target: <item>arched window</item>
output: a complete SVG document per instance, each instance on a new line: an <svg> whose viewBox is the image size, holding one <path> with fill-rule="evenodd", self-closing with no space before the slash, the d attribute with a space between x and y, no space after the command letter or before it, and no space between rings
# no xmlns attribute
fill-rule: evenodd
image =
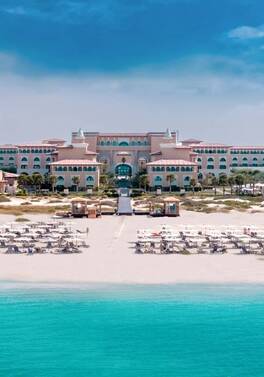
<svg viewBox="0 0 264 377"><path fill-rule="evenodd" d="M64 184L64 177L60 176L58 177L57 178L57 183L56 181L57 185L58 186L63 186Z"/></svg>
<svg viewBox="0 0 264 377"><path fill-rule="evenodd" d="M210 157L209 159L208 157L208 164L210 162L214 162L214 158Z"/></svg>
<svg viewBox="0 0 264 377"><path fill-rule="evenodd" d="M247 167L248 165L248 161L247 157L244 157L242 161L242 166L243 166Z"/></svg>
<svg viewBox="0 0 264 377"><path fill-rule="evenodd" d="M35 157L34 159L34 163L39 163L40 162L40 158L39 157Z"/></svg>
<svg viewBox="0 0 264 377"><path fill-rule="evenodd" d="M125 146L123 147L129 146L129 143L125 141L123 141L119 143L119 146Z"/></svg>
<svg viewBox="0 0 264 377"><path fill-rule="evenodd" d="M184 179L184 185L189 185L190 183L190 177L188 176L187 175Z"/></svg>
<svg viewBox="0 0 264 377"><path fill-rule="evenodd" d="M14 157L9 157L9 162L12 162L10 163L14 162Z"/></svg>
<svg viewBox="0 0 264 377"><path fill-rule="evenodd" d="M226 158L222 157L220 160L220 162L226 163Z"/></svg>
<svg viewBox="0 0 264 377"><path fill-rule="evenodd" d="M154 182L162 182L162 177L158 176L156 176L154 180L156 181Z"/></svg>
<svg viewBox="0 0 264 377"><path fill-rule="evenodd" d="M88 176L86 179L87 185L92 186L90 185L94 185L94 178L92 176Z"/></svg>
<svg viewBox="0 0 264 377"><path fill-rule="evenodd" d="M49 157L47 157L46 160L46 162L51 162L51 158Z"/></svg>
<svg viewBox="0 0 264 377"><path fill-rule="evenodd" d="M23 157L21 160L21 162L27 162L28 161L27 157Z"/></svg>
<svg viewBox="0 0 264 377"><path fill-rule="evenodd" d="M198 180L201 181L203 180L203 175L204 174L200 173L198 175Z"/></svg>

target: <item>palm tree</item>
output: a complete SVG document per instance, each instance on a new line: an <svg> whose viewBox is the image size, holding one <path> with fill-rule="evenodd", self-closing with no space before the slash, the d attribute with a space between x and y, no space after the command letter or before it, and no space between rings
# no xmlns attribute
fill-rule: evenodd
<svg viewBox="0 0 264 377"><path fill-rule="evenodd" d="M52 188L52 189L53 194L55 190L55 186L57 181L57 177L54 175L49 175L48 177L48 181Z"/></svg>
<svg viewBox="0 0 264 377"><path fill-rule="evenodd" d="M240 190L241 190L241 188L245 183L245 179L244 175L240 174L237 174L235 177L235 183L238 185Z"/></svg>
<svg viewBox="0 0 264 377"><path fill-rule="evenodd" d="M235 183L235 177L231 175L231 176L228 177L228 183L230 187L231 191L231 196L233 193L233 187Z"/></svg>
<svg viewBox="0 0 264 377"><path fill-rule="evenodd" d="M228 181L227 176L225 174L221 174L223 175L220 175L219 180L219 185L222 186L223 190L223 197L225 194L225 189L227 185Z"/></svg>
<svg viewBox="0 0 264 377"><path fill-rule="evenodd" d="M195 192L195 188L197 184L197 183L195 178L191 178L190 183L191 188L192 186L193 196Z"/></svg>
<svg viewBox="0 0 264 377"><path fill-rule="evenodd" d="M253 190L253 196L255 193L255 184L257 183L258 177L258 176L260 172L259 170L254 170L249 173L250 177L250 183L252 184Z"/></svg>
<svg viewBox="0 0 264 377"><path fill-rule="evenodd" d="M211 178L211 183L214 188L214 193L216 197L217 191L218 179L214 176Z"/></svg>
<svg viewBox="0 0 264 377"><path fill-rule="evenodd" d="M29 180L30 177L27 174L23 173L19 175L18 180L18 185L19 187L24 189L28 186Z"/></svg>
<svg viewBox="0 0 264 377"><path fill-rule="evenodd" d="M169 189L171 193L172 190L172 183L175 179L175 176L172 174L168 174L166 178L167 182L169 182Z"/></svg>
<svg viewBox="0 0 264 377"><path fill-rule="evenodd" d="M44 180L41 174L37 173L33 173L32 178L31 176L32 180L32 183L35 188L35 191L37 191L37 188L39 192L41 186L44 182Z"/></svg>
<svg viewBox="0 0 264 377"><path fill-rule="evenodd" d="M147 187L149 183L148 175L146 174L141 174L139 177L139 185L140 187L144 187L145 192L147 191Z"/></svg>
<svg viewBox="0 0 264 377"><path fill-rule="evenodd" d="M80 177L76 176L75 175L72 179L72 181L76 187L76 191L78 192L79 191Z"/></svg>

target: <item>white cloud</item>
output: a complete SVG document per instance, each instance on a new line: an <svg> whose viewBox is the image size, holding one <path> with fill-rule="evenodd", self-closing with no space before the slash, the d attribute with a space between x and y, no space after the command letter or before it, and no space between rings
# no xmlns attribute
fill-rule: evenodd
<svg viewBox="0 0 264 377"><path fill-rule="evenodd" d="M264 25L261 25L257 27L245 26L238 27L228 32L228 37L232 39L240 40L244 40L263 39L264 37Z"/></svg>
<svg viewBox="0 0 264 377"><path fill-rule="evenodd" d="M23 77L16 74L13 68L19 62L15 57L0 53L0 123L1 143L11 142L35 141L49 137L60 137L69 138L72 131L80 127L92 131L156 131L168 128L180 129L182 137L195 137L207 140L231 143L252 144L264 143L264 130L263 126L264 112L264 76L253 74L237 62L222 58L199 57L188 62L159 71L147 69L122 75L106 75L58 76ZM229 72L221 73L211 68L221 64L245 70L246 74L242 77ZM6 66L1 70L1 63Z"/></svg>

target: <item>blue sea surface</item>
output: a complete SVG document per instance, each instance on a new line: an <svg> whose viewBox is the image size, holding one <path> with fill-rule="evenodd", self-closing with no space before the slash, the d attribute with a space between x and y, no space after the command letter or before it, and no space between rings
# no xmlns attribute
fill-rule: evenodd
<svg viewBox="0 0 264 377"><path fill-rule="evenodd" d="M51 377L89 377L208 377L264 377L264 286L194 286L190 285L164 286L37 286L3 283L0 289L0 376Z"/></svg>

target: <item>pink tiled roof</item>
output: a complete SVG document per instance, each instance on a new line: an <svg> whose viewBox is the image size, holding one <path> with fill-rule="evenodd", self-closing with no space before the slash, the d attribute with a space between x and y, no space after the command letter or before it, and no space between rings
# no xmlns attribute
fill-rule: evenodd
<svg viewBox="0 0 264 377"><path fill-rule="evenodd" d="M264 146L235 146L230 148L233 150L248 150L246 149L253 150L251 149L255 150L253 149L260 150L258 149L263 150L264 148Z"/></svg>
<svg viewBox="0 0 264 377"><path fill-rule="evenodd" d="M98 153L91 151L89 151L89 150L84 153L87 155L97 155Z"/></svg>
<svg viewBox="0 0 264 377"><path fill-rule="evenodd" d="M178 166L176 165L183 166L194 166L198 165L194 162L183 160L156 160L158 161L154 161L147 164L149 166L166 166L171 165Z"/></svg>
<svg viewBox="0 0 264 377"><path fill-rule="evenodd" d="M12 173L8 172L4 172L4 177L7 178L16 178L20 175Z"/></svg>
<svg viewBox="0 0 264 377"><path fill-rule="evenodd" d="M217 147L222 148L230 148L230 146L224 144L218 143L202 143L200 144L191 144L191 147L196 148L219 148Z"/></svg>
<svg viewBox="0 0 264 377"><path fill-rule="evenodd" d="M34 143L21 143L23 144L18 144L15 146L20 147L36 147L41 148L46 147L53 148L57 146L50 144Z"/></svg>
<svg viewBox="0 0 264 377"><path fill-rule="evenodd" d="M4 144L6 145L0 145L1 150L2 149L6 149L4 148L9 149L17 149L17 147L13 145L9 144Z"/></svg>
<svg viewBox="0 0 264 377"><path fill-rule="evenodd" d="M62 160L51 163L50 165L54 166L59 165L102 165L96 161L86 160L82 160L78 159L80 160Z"/></svg>
<svg viewBox="0 0 264 377"><path fill-rule="evenodd" d="M199 144L203 142L202 141L197 139L194 139L190 138L192 139L187 139L182 141L182 143L190 143L194 144L199 143Z"/></svg>

